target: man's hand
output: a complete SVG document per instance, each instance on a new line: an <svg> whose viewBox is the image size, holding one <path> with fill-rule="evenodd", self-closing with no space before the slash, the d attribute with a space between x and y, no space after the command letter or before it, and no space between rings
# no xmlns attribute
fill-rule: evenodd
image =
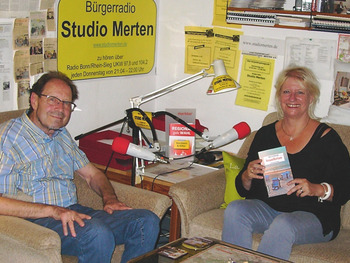
<svg viewBox="0 0 350 263"><path fill-rule="evenodd" d="M57 220L61 220L63 229L63 234L68 237L68 227L70 231L70 232L73 237L76 237L76 234L74 226L74 222L77 222L80 227L84 227L85 226L84 219L91 219L91 216L74 211L66 208L55 206L54 205L53 213L52 217Z"/></svg>
<svg viewBox="0 0 350 263"><path fill-rule="evenodd" d="M117 196L110 182L104 173L98 169L90 163L89 164L80 169L76 171L81 177L85 179L91 188L98 194L102 197L104 206L104 211L111 215L115 211L122 210L126 210L133 209L118 200Z"/></svg>
<svg viewBox="0 0 350 263"><path fill-rule="evenodd" d="M128 210L132 209L132 208L121 202L116 199L111 199L107 201L106 201L104 205L104 211L108 213L108 214L112 214L114 212L112 211L124 210Z"/></svg>

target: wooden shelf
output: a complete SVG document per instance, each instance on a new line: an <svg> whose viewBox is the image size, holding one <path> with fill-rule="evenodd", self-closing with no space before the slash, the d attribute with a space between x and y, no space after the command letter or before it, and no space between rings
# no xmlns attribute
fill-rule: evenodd
<svg viewBox="0 0 350 263"><path fill-rule="evenodd" d="M346 32L350 33L350 15L344 14L329 13L308 11L277 10L278 9L263 9L245 8L227 7L227 12L250 13L260 15L268 14L279 16L277 15L296 17L302 17L310 19L310 26L306 26L282 25L277 24L269 23L264 24L263 22L259 23L260 22L252 22L250 21L238 23L239 22L233 22L232 24L237 24L255 26L261 26L265 27L276 28L304 30L309 30L333 32L337 33L342 32ZM341 20L344 22L349 23L349 27L344 28L340 28L335 26L332 28L322 29L324 28L317 28L311 24L317 16L326 16L332 19L337 20ZM230 22L226 23L231 24ZM239 19L235 20L239 21Z"/></svg>
<svg viewBox="0 0 350 263"><path fill-rule="evenodd" d="M311 12L296 11L288 10L269 9L258 9L248 8L244 8L228 7L227 10L230 11L240 11L244 12L244 11L248 12L267 13L277 14L296 15L311 15Z"/></svg>

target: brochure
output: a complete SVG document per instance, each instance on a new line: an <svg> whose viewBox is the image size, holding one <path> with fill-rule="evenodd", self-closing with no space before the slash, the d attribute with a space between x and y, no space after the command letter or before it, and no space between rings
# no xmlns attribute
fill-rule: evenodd
<svg viewBox="0 0 350 263"><path fill-rule="evenodd" d="M262 163L265 167L264 177L265 183L267 188L268 196L271 197L282 195L287 193L295 185L286 185L289 181L293 180L293 176L290 165L287 152L285 146L281 146L283 147L279 147L259 152L258 154L260 159L262 159Z"/></svg>
<svg viewBox="0 0 350 263"><path fill-rule="evenodd" d="M179 123L170 123L169 132L169 157L171 157L175 158L189 156L189 159L195 152L195 133L188 128L183 125ZM194 128L195 128L195 124L189 124ZM193 159L193 157L190 158Z"/></svg>
<svg viewBox="0 0 350 263"><path fill-rule="evenodd" d="M158 254L165 256L172 259L176 259L183 256L184 255L188 254L188 252L182 249L175 247L170 246L166 246L159 249Z"/></svg>
<svg viewBox="0 0 350 263"><path fill-rule="evenodd" d="M205 238L199 237L191 237L193 238L186 239L183 243L182 245L186 248L192 249L195 250L205 249L206 248L213 243L213 241Z"/></svg>

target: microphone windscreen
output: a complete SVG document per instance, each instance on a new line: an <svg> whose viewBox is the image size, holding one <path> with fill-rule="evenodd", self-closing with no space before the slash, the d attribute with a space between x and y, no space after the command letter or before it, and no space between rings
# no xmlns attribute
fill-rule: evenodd
<svg viewBox="0 0 350 263"><path fill-rule="evenodd" d="M237 132L238 136L238 139L240 139L244 138L250 134L251 130L249 125L245 122L241 122L237 124L233 127Z"/></svg>
<svg viewBox="0 0 350 263"><path fill-rule="evenodd" d="M115 152L125 155L127 152L130 142L130 141L122 137L116 137L113 141L112 146L112 150Z"/></svg>

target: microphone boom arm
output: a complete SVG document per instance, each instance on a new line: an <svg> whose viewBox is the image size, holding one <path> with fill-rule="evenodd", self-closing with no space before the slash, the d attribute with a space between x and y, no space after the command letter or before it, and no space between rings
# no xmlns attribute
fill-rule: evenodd
<svg viewBox="0 0 350 263"><path fill-rule="evenodd" d="M76 140L79 140L89 135L97 132L108 128L122 123L127 121L127 117L123 117L125 118L119 120L103 126L90 131L86 133L81 134L73 138Z"/></svg>

